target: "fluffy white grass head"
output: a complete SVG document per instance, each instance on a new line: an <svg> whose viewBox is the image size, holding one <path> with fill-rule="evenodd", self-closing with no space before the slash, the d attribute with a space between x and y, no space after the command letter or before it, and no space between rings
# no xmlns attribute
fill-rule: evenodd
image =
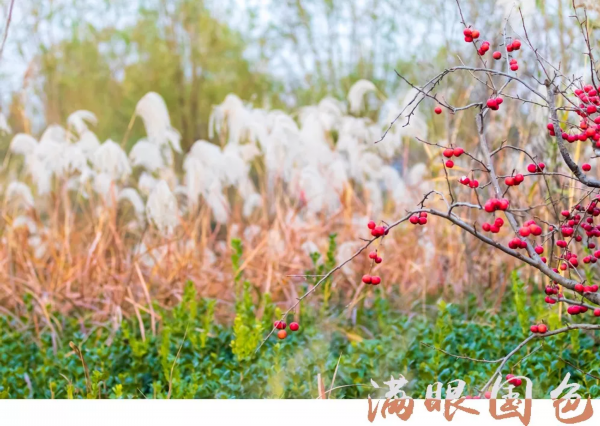
<svg viewBox="0 0 600 426"><path fill-rule="evenodd" d="M138 188L144 195L149 195L156 185L158 181L153 176L146 172L142 172L139 178L138 183Z"/></svg>
<svg viewBox="0 0 600 426"><path fill-rule="evenodd" d="M376 92L377 90L375 85L369 80L362 79L353 84L348 93L348 98L350 105L350 110L352 113L357 114L363 109L365 95L370 92Z"/></svg>
<svg viewBox="0 0 600 426"><path fill-rule="evenodd" d="M252 193L245 198L243 208L243 217L249 217L255 209L261 207L262 203L262 198L260 194L256 193Z"/></svg>
<svg viewBox="0 0 600 426"><path fill-rule="evenodd" d="M137 191L133 188L124 188L119 192L118 201L125 201L123 200L129 201L133 207L135 212L139 219L144 219L145 205L141 197Z"/></svg>
<svg viewBox="0 0 600 426"><path fill-rule="evenodd" d="M22 215L18 216L13 220L11 225L12 229L17 229L25 227L27 228L30 234L34 234L37 233L37 226L35 222L28 216L27 216Z"/></svg>
<svg viewBox="0 0 600 426"><path fill-rule="evenodd" d="M25 183L17 181L12 181L8 186L6 190L5 197L5 203L11 206L16 207L21 207L25 209L30 208L34 206L34 199L30 189Z"/></svg>
<svg viewBox="0 0 600 426"><path fill-rule="evenodd" d="M88 168L87 158L84 153L78 145L74 144L70 144L65 147L62 153L61 168L61 174L65 174L76 172L82 172Z"/></svg>
<svg viewBox="0 0 600 426"><path fill-rule="evenodd" d="M171 147L177 152L182 152L180 144L181 135L171 126L169 113L163 98L157 93L153 92L149 92L140 99L136 106L135 112L137 116L141 117L144 124L149 141L160 146L170 143Z"/></svg>
<svg viewBox="0 0 600 426"><path fill-rule="evenodd" d="M43 133L40 139L40 143L52 142L57 143L67 143L67 135L66 131L62 126L56 125L49 125Z"/></svg>
<svg viewBox="0 0 600 426"><path fill-rule="evenodd" d="M164 167L164 163L159 146L145 140L139 140L133 147L129 154L132 166L140 166L151 172L153 172Z"/></svg>
<svg viewBox="0 0 600 426"><path fill-rule="evenodd" d="M109 175L112 179L116 180L124 178L131 174L131 168L126 154L122 148L115 142L109 139L100 146L93 154L92 162L96 171Z"/></svg>
<svg viewBox="0 0 600 426"><path fill-rule="evenodd" d="M222 135L226 130L228 137L228 142L234 144L238 144L246 141L254 143L266 135L266 114L257 110L252 110L246 107L240 98L233 94L228 94L222 104L215 106L209 119L209 137L212 138L216 134Z"/></svg>
<svg viewBox="0 0 600 426"><path fill-rule="evenodd" d="M73 128L77 134L81 135L88 130L87 124L97 125L97 119L95 115L91 112L86 110L78 110L69 115L67 119L67 123L69 127Z"/></svg>
<svg viewBox="0 0 600 426"><path fill-rule="evenodd" d="M10 148L11 152L18 154L24 155L26 157L32 155L35 149L38 144L36 139L30 135L22 133L17 133L12 139L10 144Z"/></svg>
<svg viewBox="0 0 600 426"><path fill-rule="evenodd" d="M79 140L76 144L81 150L84 154L88 160L91 160L95 151L100 147L100 143L96 135L92 131L87 130L82 133Z"/></svg>
<svg viewBox="0 0 600 426"><path fill-rule="evenodd" d="M165 181L160 180L149 196L146 206L146 213L148 220L154 224L163 235L170 235L179 222L178 215L178 207L176 198Z"/></svg>
<svg viewBox="0 0 600 426"><path fill-rule="evenodd" d="M226 224L229 216L229 204L226 197L223 194L219 186L214 184L209 190L205 198L206 202L209 206L213 214L214 219L218 222L222 224Z"/></svg>
<svg viewBox="0 0 600 426"><path fill-rule="evenodd" d="M94 175L93 185L93 190L103 198L109 205L112 201L112 193L114 186L113 180L109 174L103 173L98 173Z"/></svg>

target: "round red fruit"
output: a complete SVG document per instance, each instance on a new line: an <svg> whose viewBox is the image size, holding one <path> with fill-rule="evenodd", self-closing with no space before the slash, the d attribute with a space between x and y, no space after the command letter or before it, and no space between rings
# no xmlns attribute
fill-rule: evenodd
<svg viewBox="0 0 600 426"><path fill-rule="evenodd" d="M298 331L299 329L299 324L295 322L291 322L293 323L290 323L290 330L293 331Z"/></svg>
<svg viewBox="0 0 600 426"><path fill-rule="evenodd" d="M582 165L582 170L586 172L590 171L591 169L591 165L586 163Z"/></svg>
<svg viewBox="0 0 600 426"><path fill-rule="evenodd" d="M287 336L287 332L284 330L280 330L277 334L278 338L282 340L286 338Z"/></svg>
<svg viewBox="0 0 600 426"><path fill-rule="evenodd" d="M544 333L548 332L546 331L548 330L546 325L545 324L542 324L538 325L538 332L543 334Z"/></svg>
<svg viewBox="0 0 600 426"><path fill-rule="evenodd" d="M434 110L435 114L439 114L438 115L442 113L442 108L438 106L438 108L437 106Z"/></svg>
<svg viewBox="0 0 600 426"><path fill-rule="evenodd" d="M371 284L372 282L372 277L369 275L363 275L362 280L363 283L367 284Z"/></svg>
<svg viewBox="0 0 600 426"><path fill-rule="evenodd" d="M496 50L493 54L493 58L496 60L497 60L501 59L502 55L501 52L497 51Z"/></svg>
<svg viewBox="0 0 600 426"><path fill-rule="evenodd" d="M380 284L381 280L382 279L378 276L372 276L371 279L371 284L376 285Z"/></svg>

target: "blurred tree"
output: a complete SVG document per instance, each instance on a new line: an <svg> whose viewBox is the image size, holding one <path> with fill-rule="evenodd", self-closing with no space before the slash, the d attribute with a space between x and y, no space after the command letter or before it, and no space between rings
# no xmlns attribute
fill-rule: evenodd
<svg viewBox="0 0 600 426"><path fill-rule="evenodd" d="M243 56L247 46L241 35L214 17L205 2L192 0L162 1L157 3L141 2L134 23L121 29L111 26L99 29L81 19L74 22L67 37L52 45L40 43L37 61L36 89L43 104L44 115L47 123L57 122L62 123L70 113L78 109L86 109L96 113L100 121L96 130L100 138L120 139L125 132L137 102L147 91L155 91L163 96L170 112L173 126L182 132L184 148L200 138L207 138L208 118L212 106L221 102L228 93L235 93L243 99L249 99L260 105L268 94L276 92L273 82L268 76L253 69L252 63ZM129 140L130 144L143 134L141 124L137 123ZM270 104L278 104L275 98Z"/></svg>

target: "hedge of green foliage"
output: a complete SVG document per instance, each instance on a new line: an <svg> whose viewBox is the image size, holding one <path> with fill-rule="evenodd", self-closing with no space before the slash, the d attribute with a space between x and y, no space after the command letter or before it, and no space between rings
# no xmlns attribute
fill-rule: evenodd
<svg viewBox="0 0 600 426"><path fill-rule="evenodd" d="M424 397L427 385L438 381L444 384L459 378L466 381L468 393L473 394L487 381L497 365L458 359L444 354L424 344L478 359L496 359L505 355L526 337L531 320L544 319L552 329L561 326L555 312L538 303L531 304L525 285L514 272L512 289L505 296L499 315L471 308L471 318L466 322L463 306L438 301L431 316L400 314L378 288L372 304L362 304L355 315L348 316L332 297L326 300L329 307L324 310L322 292L318 303L307 304L295 318L302 328L281 342L273 335L255 355L255 349L270 329L278 310L267 295L255 298L252 285L236 275L236 284L239 288L233 325L218 325L214 319L215 301L198 298L193 285L187 285L181 302L170 311L154 307L162 318L153 336L149 319L144 317L146 336L142 338L137 318L124 320L117 330L109 324L91 324L84 320L57 316L61 331L53 345L51 333L46 328L38 335L23 317L24 327L8 317L0 318L0 396L14 398L312 398L318 397L317 375L321 374L328 390L338 365L334 386L353 385L338 388L327 394L331 398L363 398L374 394L371 378L381 385L392 376L403 375L410 381L405 389L411 397ZM581 384L581 395L600 396L600 382L568 364L595 376L600 376L599 346L592 333L572 332L532 342L512 358L503 372L529 376L534 382L534 398L549 398L549 392L561 382L567 371L572 374L571 380ZM329 266L333 249L320 265L315 255L316 272ZM239 245L233 263L238 265L243 251Z"/></svg>

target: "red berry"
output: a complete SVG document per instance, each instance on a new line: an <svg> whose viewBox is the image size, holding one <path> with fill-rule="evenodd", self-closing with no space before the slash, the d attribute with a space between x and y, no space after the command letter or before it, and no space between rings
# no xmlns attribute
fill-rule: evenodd
<svg viewBox="0 0 600 426"><path fill-rule="evenodd" d="M438 115L442 113L442 108L438 106L438 108L437 106L434 110L435 114L439 114Z"/></svg>
<svg viewBox="0 0 600 426"><path fill-rule="evenodd" d="M451 158L454 154L454 150L452 148L448 148L443 151L443 156L447 158Z"/></svg>
<svg viewBox="0 0 600 426"><path fill-rule="evenodd" d="M536 246L535 249L534 249L537 254L540 255L544 252L544 250L542 246Z"/></svg>
<svg viewBox="0 0 600 426"><path fill-rule="evenodd" d="M538 333L539 329L540 328L536 325L532 325L530 328L530 331L533 333Z"/></svg>
<svg viewBox="0 0 600 426"><path fill-rule="evenodd" d="M582 170L586 172L590 171L591 169L591 165L586 163L582 165Z"/></svg>
<svg viewBox="0 0 600 426"><path fill-rule="evenodd" d="M293 331L298 331L299 329L299 324L295 322L291 322L293 323L290 323L290 330Z"/></svg>
<svg viewBox="0 0 600 426"><path fill-rule="evenodd" d="M284 330L280 330L277 334L278 338L283 340L284 339L287 337L287 332Z"/></svg>
<svg viewBox="0 0 600 426"><path fill-rule="evenodd" d="M419 217L414 215L409 218L410 224L411 222L414 226L415 225L419 223Z"/></svg>
<svg viewBox="0 0 600 426"><path fill-rule="evenodd" d="M483 223L482 226L482 230L486 232L489 232L491 228L491 225L488 223Z"/></svg>
<svg viewBox="0 0 600 426"><path fill-rule="evenodd" d="M274 327L278 329L282 330L286 328L286 323L282 321L277 321L274 323Z"/></svg>
<svg viewBox="0 0 600 426"><path fill-rule="evenodd" d="M472 30L469 28L467 28L463 30L463 35L466 37L472 37Z"/></svg>
<svg viewBox="0 0 600 426"><path fill-rule="evenodd" d="M521 44L520 40L516 39L512 42L512 46L513 50L519 50L521 46Z"/></svg>
<svg viewBox="0 0 600 426"><path fill-rule="evenodd" d="M516 174L514 177L514 178L516 185L518 185L524 181L524 176L521 174Z"/></svg>
<svg viewBox="0 0 600 426"><path fill-rule="evenodd" d="M362 280L363 283L367 284L371 284L372 282L372 277L369 275L363 275Z"/></svg>
<svg viewBox="0 0 600 426"><path fill-rule="evenodd" d="M478 181L473 179L473 180L470 181L469 186L469 187L475 189L473 188L477 188L479 186L479 182Z"/></svg>
<svg viewBox="0 0 600 426"><path fill-rule="evenodd" d="M478 30L474 30L473 28L472 33L471 37L474 39L476 39L480 36L480 32Z"/></svg>
<svg viewBox="0 0 600 426"><path fill-rule="evenodd" d="M382 262L382 258L381 257L377 257L373 260L375 260L375 263L380 264Z"/></svg>
<svg viewBox="0 0 600 426"><path fill-rule="evenodd" d="M502 55L501 52L497 51L496 50L493 54L493 58L496 60L497 60L501 59Z"/></svg>
<svg viewBox="0 0 600 426"><path fill-rule="evenodd" d="M376 227L376 223L375 222L371 220L370 222L369 220L367 227L372 230Z"/></svg>
<svg viewBox="0 0 600 426"><path fill-rule="evenodd" d="M369 253L369 258L371 259L375 259L379 256L377 256L377 252L375 251Z"/></svg>
<svg viewBox="0 0 600 426"><path fill-rule="evenodd" d="M447 160L445 164L447 168L453 168L454 166L454 162L451 160Z"/></svg>
<svg viewBox="0 0 600 426"><path fill-rule="evenodd" d="M530 227L521 227L519 230L519 234L523 237L527 237L529 236L531 232L529 228Z"/></svg>
<svg viewBox="0 0 600 426"><path fill-rule="evenodd" d="M421 217L417 220L419 220L419 224L422 225L428 224L427 223L427 218L425 217Z"/></svg>
<svg viewBox="0 0 600 426"><path fill-rule="evenodd" d="M463 148L459 147L457 147L453 149L453 153L455 157L459 157L465 152Z"/></svg>
<svg viewBox="0 0 600 426"><path fill-rule="evenodd" d="M545 324L541 324L539 325L538 326L538 332L543 334L547 332L547 326Z"/></svg>
<svg viewBox="0 0 600 426"><path fill-rule="evenodd" d="M515 181L514 177L506 177L505 180L505 184L508 186L512 186L516 185L516 181Z"/></svg>
<svg viewBox="0 0 600 426"><path fill-rule="evenodd" d="M600 317L600 308L599 310L598 308L593 311L594 316L599 317Z"/></svg>
<svg viewBox="0 0 600 426"><path fill-rule="evenodd" d="M519 68L518 64L515 63L515 64L510 65L511 72L512 71L517 71Z"/></svg>
<svg viewBox="0 0 600 426"><path fill-rule="evenodd" d="M529 164L527 167L528 172L531 173L535 173L537 170L537 166L534 164Z"/></svg>
<svg viewBox="0 0 600 426"><path fill-rule="evenodd" d="M579 283L574 286L574 290L578 292L583 292L584 288L585 287L581 284Z"/></svg>
<svg viewBox="0 0 600 426"><path fill-rule="evenodd" d="M380 284L381 280L382 279L378 276L372 276L371 279L371 284L376 285Z"/></svg>

